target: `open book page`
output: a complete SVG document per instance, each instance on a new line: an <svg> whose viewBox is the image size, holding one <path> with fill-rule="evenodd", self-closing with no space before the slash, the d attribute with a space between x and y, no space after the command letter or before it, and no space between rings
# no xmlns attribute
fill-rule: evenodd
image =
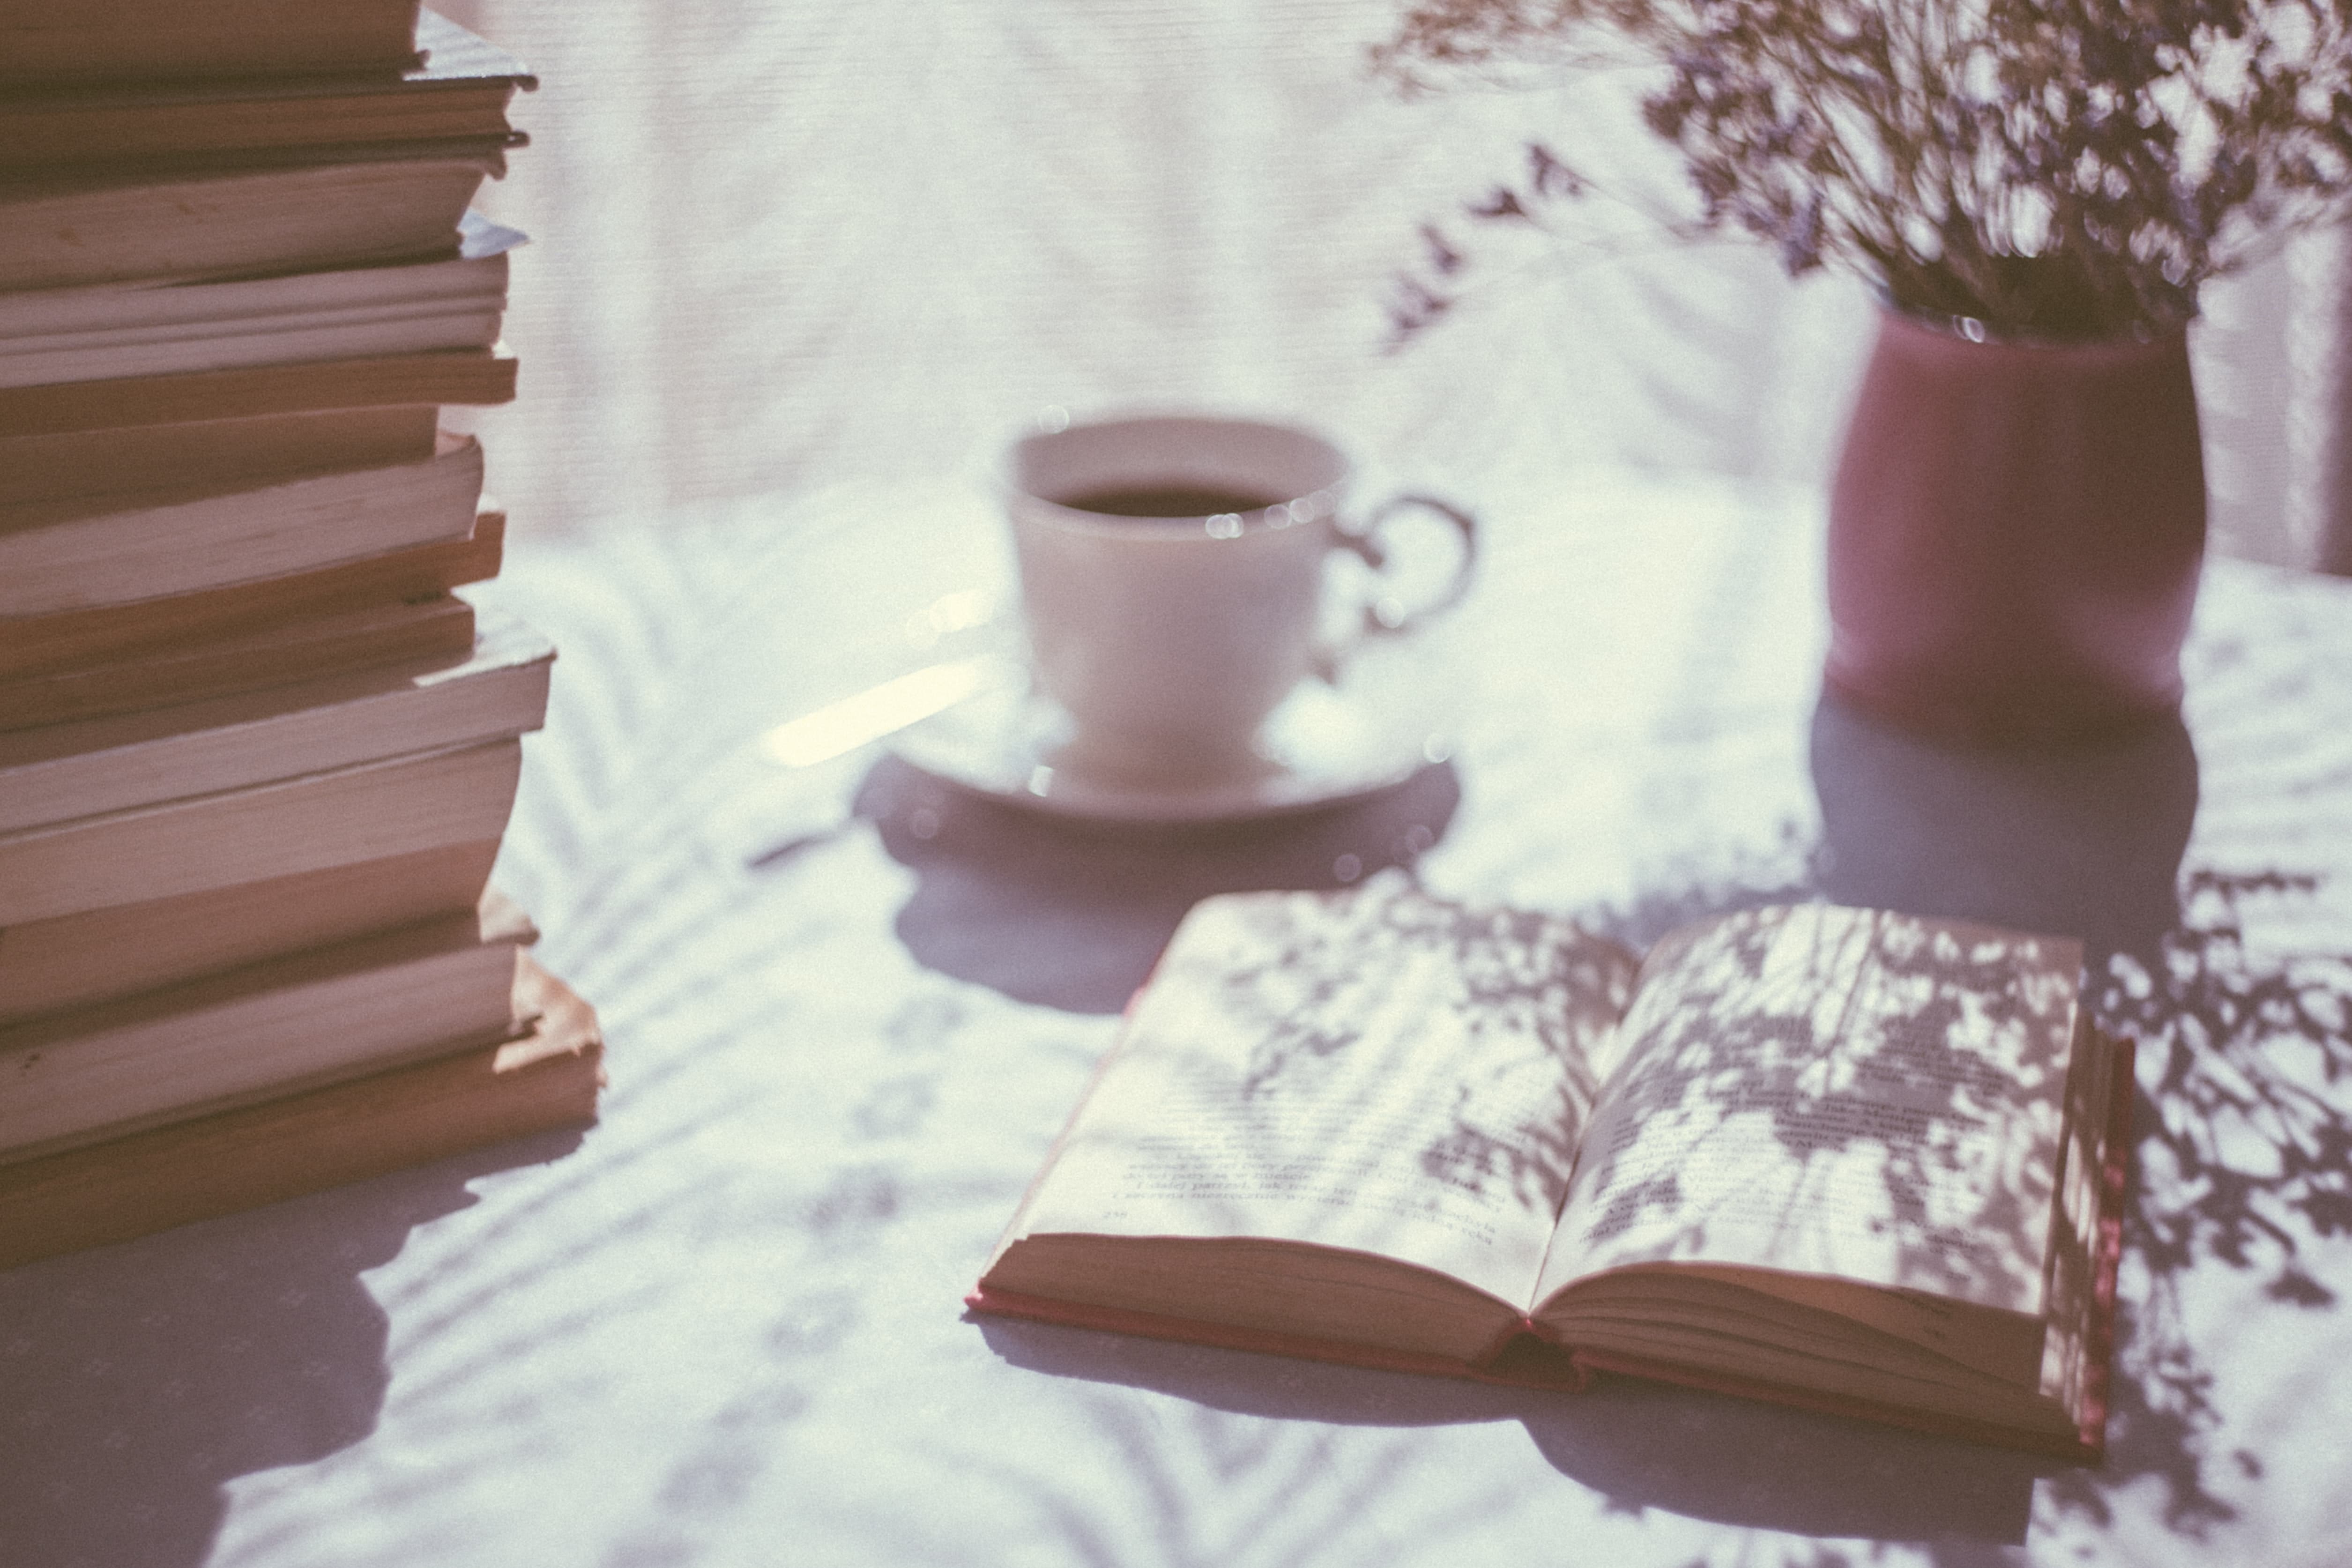
<svg viewBox="0 0 2352 1568"><path fill-rule="evenodd" d="M1347 894L1252 894L1207 899L1188 915L1129 1019L1123 1039L1010 1233L1267 1238L1359 1249L1440 1270L1525 1311L1595 1087L1584 1048L1607 1031L1632 990L1633 956L1558 918L1468 909L1422 895L1397 876Z"/></svg>
<svg viewBox="0 0 2352 1568"><path fill-rule="evenodd" d="M1622 1030L1622 1062L1601 1092L1538 1299L1580 1276L1634 1263L1685 1262L1791 1270L1900 1289L2035 1316L2042 1313L2045 1259L2080 967L2079 944L1957 923L1814 904L1741 913L1672 936L1651 955Z"/></svg>

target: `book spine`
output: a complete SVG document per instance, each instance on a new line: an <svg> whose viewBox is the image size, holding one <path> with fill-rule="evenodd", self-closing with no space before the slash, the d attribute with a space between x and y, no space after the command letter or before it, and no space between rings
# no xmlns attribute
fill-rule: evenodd
<svg viewBox="0 0 2352 1568"><path fill-rule="evenodd" d="M470 536L371 556L298 575L39 617L0 618L0 679L100 663L193 640L269 632L299 618L434 597L458 586L497 576L502 558L505 517L489 503L479 503Z"/></svg>
<svg viewBox="0 0 2352 1568"><path fill-rule="evenodd" d="M0 837L0 925L166 897L498 836L503 832L519 779L521 745L513 739L373 764Z"/></svg>
<svg viewBox="0 0 2352 1568"><path fill-rule="evenodd" d="M200 591L341 564L401 548L462 539L471 533L483 477L479 444L469 440L423 463L331 476L161 507L112 511L52 523L16 523L0 517L0 616L35 616Z"/></svg>
<svg viewBox="0 0 2352 1568"><path fill-rule="evenodd" d="M226 152L308 145L328 141L354 143L497 136L509 131L505 112L514 87L510 81L427 82L405 90L311 93L217 102L0 104L0 170L31 170L69 163L166 156L187 151Z"/></svg>
<svg viewBox="0 0 2352 1568"><path fill-rule="evenodd" d="M460 678L410 681L362 695L153 738L62 756L48 763L0 768L0 832L242 788L365 763L395 747L400 754L467 746L513 737L539 727L548 701L549 662L542 660L470 672ZM475 643L469 635L467 649L424 664L425 668L462 670ZM405 673L420 667L405 662L392 667Z"/></svg>
<svg viewBox="0 0 2352 1568"><path fill-rule="evenodd" d="M573 997L546 1009L555 1023L506 1045L474 1050L29 1161L0 1166L0 1269L282 1200L532 1134L593 1126L604 1075L593 1015ZM544 1159L560 1150L518 1151L523 1158ZM517 996L529 990L528 959Z"/></svg>
<svg viewBox="0 0 2352 1568"><path fill-rule="evenodd" d="M0 1070L8 1075L12 1093L0 1106L0 1164L47 1154L498 1040L509 1032L518 948L508 943L488 943L383 969L292 983L163 1015L106 1024L80 1035L59 1033L79 1015L66 1015L0 1031ZM30 1049L6 1050L14 1039L29 1034L41 1041ZM127 1003L91 1009L97 1016L132 1010Z"/></svg>
<svg viewBox="0 0 2352 1568"><path fill-rule="evenodd" d="M474 606L446 595L437 601L394 605L279 626L266 635L201 643L152 655L83 665L0 682L0 733L72 723L271 687L293 678L417 661L461 662L475 643Z"/></svg>
<svg viewBox="0 0 2352 1568"><path fill-rule="evenodd" d="M518 361L512 354L494 348L391 354L0 389L0 435L50 434L203 419L223 419L313 410L419 403L490 405L511 402L516 395Z"/></svg>

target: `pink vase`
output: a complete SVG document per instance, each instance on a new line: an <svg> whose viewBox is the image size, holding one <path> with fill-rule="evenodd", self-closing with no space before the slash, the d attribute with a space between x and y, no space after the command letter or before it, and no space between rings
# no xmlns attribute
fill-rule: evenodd
<svg viewBox="0 0 2352 1568"><path fill-rule="evenodd" d="M1892 311L1883 313L1831 495L1827 583L1832 633L1824 680L1848 704L1917 734L1968 744L2018 744L2093 737L2173 713L2181 696L2179 654L2189 622L2203 552L2206 505L2199 423L2183 328L2144 340L2048 343L1987 340Z"/></svg>

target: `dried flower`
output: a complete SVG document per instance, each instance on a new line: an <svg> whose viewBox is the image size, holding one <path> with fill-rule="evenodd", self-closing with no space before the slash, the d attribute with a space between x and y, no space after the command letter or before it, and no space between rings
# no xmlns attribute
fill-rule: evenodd
<svg viewBox="0 0 2352 1568"><path fill-rule="evenodd" d="M1904 308L1977 319L2002 334L2077 338L2143 332L2193 316L2200 285L2252 259L2264 239L2336 212L2352 191L2352 0L1421 0L1373 57L1377 69L1407 87L1433 87L1465 75L1506 81L1630 65L1645 72L1642 118L1682 155L1694 208L1658 216L1669 234L1740 233L1772 245L1791 276L1832 267L1869 277ZM1529 222L1596 185L1552 148L1535 146L1524 178L1465 208L1474 221ZM1436 284L1423 279L1417 320L1398 322L1407 334L1444 313L1466 255L1442 235L1429 242L1449 262Z"/></svg>

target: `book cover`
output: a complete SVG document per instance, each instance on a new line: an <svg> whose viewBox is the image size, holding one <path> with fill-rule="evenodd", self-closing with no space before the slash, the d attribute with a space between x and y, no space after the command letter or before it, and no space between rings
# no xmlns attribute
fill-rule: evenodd
<svg viewBox="0 0 2352 1568"><path fill-rule="evenodd" d="M488 349L360 355L202 371L184 371L0 388L0 437L68 434L201 420L221 420L322 410L423 404L496 405L514 400L518 361L495 344Z"/></svg>
<svg viewBox="0 0 2352 1568"><path fill-rule="evenodd" d="M33 1157L498 1040L509 1033L518 951L537 936L519 909L491 892L478 907L332 946L308 948L133 995L0 1026L0 1075L10 1090L0 1101L0 1162Z"/></svg>
<svg viewBox="0 0 2352 1568"><path fill-rule="evenodd" d="M251 366L488 348L496 342L505 303L509 254L525 236L468 213L460 223L456 257L282 273L275 276L102 285L0 294L0 390L211 371Z"/></svg>
<svg viewBox="0 0 2352 1568"><path fill-rule="evenodd" d="M178 645L142 650L113 658L0 680L0 733L78 723L277 687L312 675L461 657L476 636L476 611L470 603L445 595L297 617Z"/></svg>
<svg viewBox="0 0 2352 1568"><path fill-rule="evenodd" d="M522 756L519 739L499 740L367 762L286 779L0 834L0 927L114 905L132 904L501 836L512 807Z"/></svg>
<svg viewBox="0 0 2352 1568"><path fill-rule="evenodd" d="M38 616L192 592L338 565L400 549L466 538L472 531L482 487L483 457L474 437L445 434L434 456L423 463L296 479L260 489L193 495L171 492L25 504L0 509L0 618Z"/></svg>
<svg viewBox="0 0 2352 1568"><path fill-rule="evenodd" d="M0 1023L17 1021L142 992L283 955L334 944L475 908L488 886L500 841L490 838L127 904L120 904L0 927Z"/></svg>
<svg viewBox="0 0 2352 1568"><path fill-rule="evenodd" d="M369 265L457 255L458 224L482 183L503 160L414 158L184 175L24 174L0 179L0 290L43 290L151 279L190 279L261 270L282 271Z"/></svg>
<svg viewBox="0 0 2352 1568"><path fill-rule="evenodd" d="M535 1133L587 1126L596 1120L598 1093L604 1082L602 1036L590 1007L526 955L519 960L509 1006L518 1023L508 1040L441 1055L427 1061L37 1158L0 1164L0 1268L112 1242L328 1188Z"/></svg>
<svg viewBox="0 0 2352 1568"><path fill-rule="evenodd" d="M434 454L439 411L436 404L317 410L31 435L0 435L0 506L175 487L246 488L312 475L425 461Z"/></svg>
<svg viewBox="0 0 2352 1568"><path fill-rule="evenodd" d="M0 685L41 673L68 676L88 666L140 657L197 654L228 641L275 634L292 622L352 612L374 611L406 601L436 601L453 588L495 577L502 558L505 518L493 501L478 501L472 531L466 537L383 552L314 570L173 595L37 616L0 617Z"/></svg>
<svg viewBox="0 0 2352 1568"><path fill-rule="evenodd" d="M543 720L554 647L520 620L499 611L481 611L466 654L317 674L298 665L289 681L265 689L92 720L0 733L0 832L256 785L395 755L471 744L535 731Z"/></svg>
<svg viewBox="0 0 2352 1568"><path fill-rule="evenodd" d="M52 0L0 0L0 84L29 88L79 82L150 81L188 78L405 72L417 65L418 0L347 0L327 6L306 0L111 0L106 5L60 5Z"/></svg>
<svg viewBox="0 0 2352 1568"><path fill-rule="evenodd" d="M414 42L423 61L402 72L127 83L102 82L13 88L0 101L0 169L28 169L79 163L164 160L185 163L210 154L308 145L509 136L506 108L514 92L536 88L536 79L520 61L454 23L427 11L418 17Z"/></svg>

